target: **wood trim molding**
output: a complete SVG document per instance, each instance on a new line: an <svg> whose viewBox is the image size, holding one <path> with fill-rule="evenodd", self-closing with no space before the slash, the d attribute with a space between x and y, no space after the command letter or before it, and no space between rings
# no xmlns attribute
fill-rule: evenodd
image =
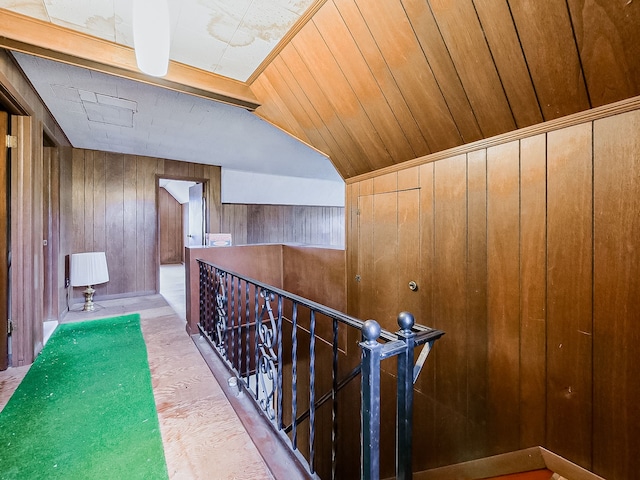
<svg viewBox="0 0 640 480"><path fill-rule="evenodd" d="M545 122L470 143L438 152L360 175L346 179L345 183L350 184L373 178L444 159L480 150L518 140L580 124L640 109L640 95L631 98Z"/></svg>
<svg viewBox="0 0 640 480"><path fill-rule="evenodd" d="M541 447L532 447L530 448L448 466L438 468L414 474L413 479L418 480L445 480L468 479L468 480L489 478L543 469L547 469L564 477L574 480L604 480L603 478Z"/></svg>
<svg viewBox="0 0 640 480"><path fill-rule="evenodd" d="M162 78L151 77L140 72L137 67L133 48L117 44L6 10L0 8L0 47L102 72L185 93L253 110L260 105L257 99L247 84L170 60L168 75Z"/></svg>

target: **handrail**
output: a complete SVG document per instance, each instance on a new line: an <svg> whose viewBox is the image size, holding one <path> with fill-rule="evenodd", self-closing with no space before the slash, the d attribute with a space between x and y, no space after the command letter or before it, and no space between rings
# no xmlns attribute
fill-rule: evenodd
<svg viewBox="0 0 640 480"><path fill-rule="evenodd" d="M386 358L398 356L398 382L396 472L398 478L411 478L411 425L414 381L434 343L444 332L415 324L413 316L405 311L398 316L400 330L394 333L381 329L378 323L372 320L363 321L303 297L198 259L200 286L200 319L197 328L215 351L219 354L275 430L288 440L289 447L300 457L304 456L310 474L318 478L318 467L326 477L337 478L338 391L361 373L361 478L379 479L380 386L380 362ZM339 378L339 324L359 330L362 335L360 363L343 378ZM316 445L316 411L331 399L331 445L330 462L316 448L329 448L324 445ZM328 352L321 353L326 344L316 345L318 322L315 315L322 315L331 326L331 339L323 338L329 345L331 360L330 365L317 363L330 356ZM322 386L315 371L331 372L331 387ZM418 364L413 366L414 348L426 344ZM307 432L298 429L307 419L310 425ZM307 442L300 451L299 439ZM315 393L318 388L329 389L323 393ZM305 413L298 414L300 406ZM308 361L308 371L303 367ZM298 378L306 380L299 384Z"/></svg>

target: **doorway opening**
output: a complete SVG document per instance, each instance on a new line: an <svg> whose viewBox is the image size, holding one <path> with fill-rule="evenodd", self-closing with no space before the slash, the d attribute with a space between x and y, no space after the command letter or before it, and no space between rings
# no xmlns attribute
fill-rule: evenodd
<svg viewBox="0 0 640 480"><path fill-rule="evenodd" d="M184 252L185 246L203 245L206 225L205 220L204 182L198 179L192 180L165 178L158 178L158 241L159 263L158 277L159 281L159 291L180 317L186 320L185 272L184 259Z"/></svg>

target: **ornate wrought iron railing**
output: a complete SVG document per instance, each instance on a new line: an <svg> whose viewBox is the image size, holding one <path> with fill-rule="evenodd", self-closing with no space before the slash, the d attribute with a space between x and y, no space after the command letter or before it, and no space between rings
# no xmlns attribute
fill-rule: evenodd
<svg viewBox="0 0 640 480"><path fill-rule="evenodd" d="M396 459L396 478L411 479L413 385L435 341L443 335L441 331L415 324L412 314L403 311L398 317L399 330L396 334L383 330L375 320L362 321L312 301L263 283L223 269L198 259L200 280L200 332L226 363L241 385L293 450L306 460L309 473L320 478L337 478L339 435L339 407L347 412L354 409L354 405L340 406L339 392L360 375L360 478L378 480L380 467L381 361L397 356ZM355 333L360 349L355 356L347 340ZM414 348L425 346L414 366ZM319 433L325 440L318 443Z"/></svg>

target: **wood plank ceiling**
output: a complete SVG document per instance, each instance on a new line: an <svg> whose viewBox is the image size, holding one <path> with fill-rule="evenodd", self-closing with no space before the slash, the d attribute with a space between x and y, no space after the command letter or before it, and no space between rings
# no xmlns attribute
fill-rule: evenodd
<svg viewBox="0 0 640 480"><path fill-rule="evenodd" d="M640 91L640 1L626 0L328 0L250 85L261 104L255 113L329 155L340 174L346 179L436 152L639 95Z"/></svg>

